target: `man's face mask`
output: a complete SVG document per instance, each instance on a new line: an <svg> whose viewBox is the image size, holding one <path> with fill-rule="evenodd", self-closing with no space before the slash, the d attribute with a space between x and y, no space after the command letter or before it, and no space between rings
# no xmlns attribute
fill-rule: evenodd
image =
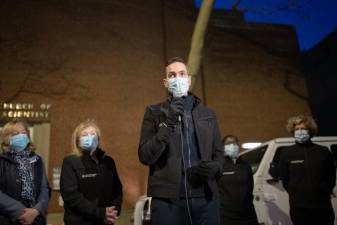
<svg viewBox="0 0 337 225"><path fill-rule="evenodd" d="M90 135L82 136L81 135L79 145L83 150L87 151L91 151L96 149L98 145L98 137L97 135L93 135L89 134Z"/></svg>
<svg viewBox="0 0 337 225"><path fill-rule="evenodd" d="M228 144L224 146L225 155L229 156L232 159L236 159L238 157L239 153L239 146L236 144Z"/></svg>
<svg viewBox="0 0 337 225"><path fill-rule="evenodd" d="M174 77L176 78L172 78L168 79L168 91L173 94L174 97L181 97L187 95L189 88L189 81L188 77Z"/></svg>
<svg viewBox="0 0 337 225"><path fill-rule="evenodd" d="M300 143L304 143L308 141L309 141L310 137L309 133L307 129L297 129L299 130L295 130L294 135L294 139L295 137L296 142Z"/></svg>
<svg viewBox="0 0 337 225"><path fill-rule="evenodd" d="M23 151L27 146L30 141L27 134L18 134L11 137L10 138L10 149L11 149L18 152Z"/></svg>

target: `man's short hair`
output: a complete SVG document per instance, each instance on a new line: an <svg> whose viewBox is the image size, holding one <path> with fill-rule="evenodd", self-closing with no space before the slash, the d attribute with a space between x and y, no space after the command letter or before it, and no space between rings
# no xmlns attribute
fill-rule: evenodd
<svg viewBox="0 0 337 225"><path fill-rule="evenodd" d="M178 57L175 57L171 58L168 60L167 61L165 64L165 68L166 67L176 62L178 62L182 63L186 65L186 63L182 58Z"/></svg>

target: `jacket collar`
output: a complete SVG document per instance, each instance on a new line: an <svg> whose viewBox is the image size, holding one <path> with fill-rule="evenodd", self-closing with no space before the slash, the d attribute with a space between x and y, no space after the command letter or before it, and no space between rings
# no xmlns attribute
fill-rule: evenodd
<svg viewBox="0 0 337 225"><path fill-rule="evenodd" d="M313 143L310 138L307 142L301 143L295 141L295 144L302 147L308 147L314 144Z"/></svg>
<svg viewBox="0 0 337 225"><path fill-rule="evenodd" d="M0 158L1 158L8 161L12 163L16 163L8 154L4 153L5 154L0 154Z"/></svg>
<svg viewBox="0 0 337 225"><path fill-rule="evenodd" d="M105 154L105 152L99 148L97 148L94 152L94 154L98 161L100 161L104 158ZM90 153L89 151L83 151L83 157L89 160L92 160L92 156L91 158Z"/></svg>
<svg viewBox="0 0 337 225"><path fill-rule="evenodd" d="M189 97L190 96L193 96L195 100L195 102L194 107L195 107L201 103L201 99L195 95L191 92L188 92ZM173 96L171 93L169 93L166 101L164 104L167 108L168 104L170 104L174 97Z"/></svg>
<svg viewBox="0 0 337 225"><path fill-rule="evenodd" d="M1 158L15 164L17 164L17 163L13 158L12 156L11 158L11 154L7 153L2 153L1 155L0 153L0 158ZM29 158L36 156L35 152L31 151L29 155Z"/></svg>
<svg viewBox="0 0 337 225"><path fill-rule="evenodd" d="M234 161L228 156L225 156L225 160L223 160L227 163L234 164ZM236 160L236 163L235 164L237 164L241 162L242 161L240 157L239 156Z"/></svg>

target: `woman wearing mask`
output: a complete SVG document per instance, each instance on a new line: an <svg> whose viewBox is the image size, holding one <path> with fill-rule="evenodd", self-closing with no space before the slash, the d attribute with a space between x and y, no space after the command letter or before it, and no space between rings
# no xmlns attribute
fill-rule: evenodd
<svg viewBox="0 0 337 225"><path fill-rule="evenodd" d="M335 185L336 175L336 170L333 157L327 147L315 144L310 140L317 132L317 126L314 120L309 116L299 115L288 119L287 130L295 137L295 144L283 149L280 156L279 167L280 178L285 189L289 193L290 215L291 219L294 225L334 225L334 211L331 204L331 195Z"/></svg>
<svg viewBox="0 0 337 225"><path fill-rule="evenodd" d="M61 190L61 194L63 198L65 211L64 218L65 225L94 225L113 224L116 220L121 211L122 197L122 185L118 176L114 160L106 154L100 147L101 137L101 133L98 127L94 121L89 120L78 125L73 133L72 141L73 151L70 156L65 157L62 167L60 184Z"/></svg>
<svg viewBox="0 0 337 225"><path fill-rule="evenodd" d="M34 153L35 148L31 140L27 124L23 121L15 120L8 123L3 127L0 140L1 140L0 169L0 225L45 225L46 221L45 216L47 211L49 198L49 191L43 162L41 157Z"/></svg>
<svg viewBox="0 0 337 225"><path fill-rule="evenodd" d="M222 142L224 147L224 157L225 157L222 174L217 180L219 189L220 201L220 220L222 225L258 225L255 209L253 203L253 185L254 187L253 174L250 165L246 162L239 158L239 143L238 138L232 135L228 135L223 138Z"/></svg>

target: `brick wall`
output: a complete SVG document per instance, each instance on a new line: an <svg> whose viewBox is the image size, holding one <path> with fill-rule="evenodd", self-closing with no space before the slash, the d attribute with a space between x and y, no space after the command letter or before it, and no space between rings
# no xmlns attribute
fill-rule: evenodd
<svg viewBox="0 0 337 225"><path fill-rule="evenodd" d="M77 124L88 118L94 118L100 126L103 134L103 149L115 159L124 188L124 203L126 208L133 206L137 198L145 193L147 169L138 162L137 152L140 128L145 106L162 101L166 97L166 92L162 85L164 59L176 55L187 57L194 21L193 10L184 8L183 1L167 2L163 12L161 1L89 1L48 1L28 2L16 1L5 1L0 9L0 103L5 101L38 103L47 102L52 104L51 117L51 130L50 169L61 165L63 157L70 152L70 141L72 132ZM273 32L269 32L264 29L248 29L241 32L210 27L203 62L203 82L199 74L196 91L217 114L222 134L232 133L238 135L243 141L254 140L264 141L275 137L287 135L284 130L284 122L288 116L299 113L309 113L307 103L291 94L283 84L286 77L291 88L300 93L306 93L306 87L301 73L289 55L275 54L273 47L296 53L297 47L294 30L277 27L273 27ZM62 208L57 206L58 192L54 192L49 212L62 212ZM264 37L260 42L246 37Z"/></svg>

